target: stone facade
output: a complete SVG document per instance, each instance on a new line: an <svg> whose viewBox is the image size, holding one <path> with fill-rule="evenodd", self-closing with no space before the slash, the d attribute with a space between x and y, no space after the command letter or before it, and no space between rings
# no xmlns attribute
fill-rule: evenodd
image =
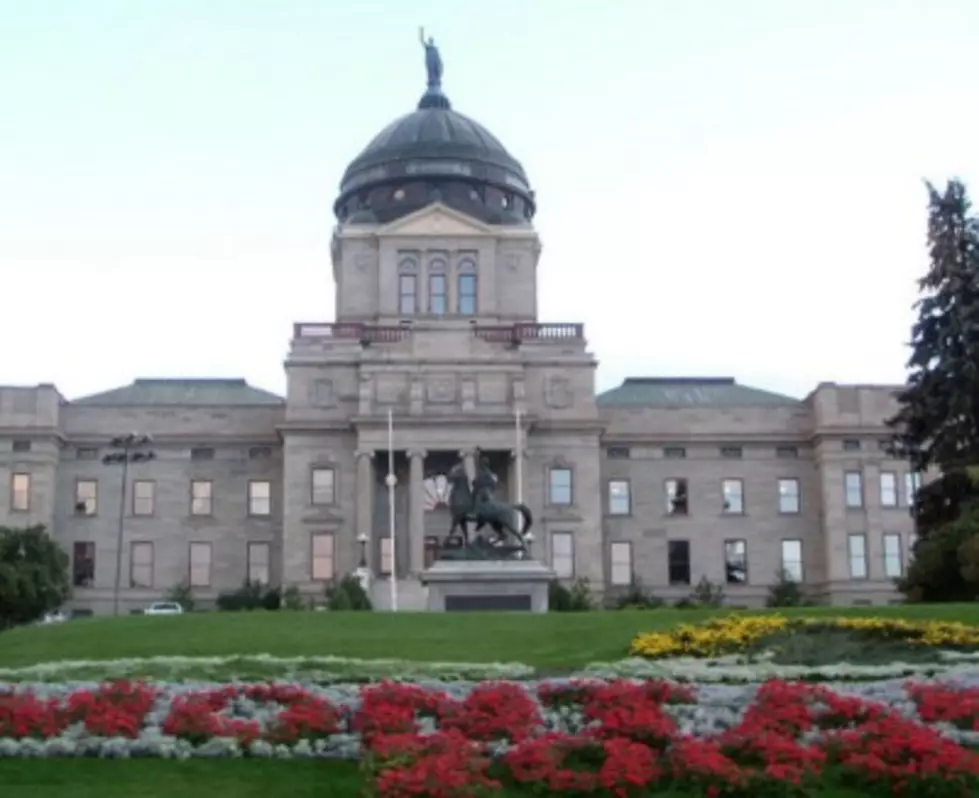
<svg viewBox="0 0 979 798"><path fill-rule="evenodd" d="M594 359L580 324L547 324L537 321L538 238L531 225L491 226L437 202L388 224L339 224L332 244L337 303L334 323L297 323L286 363L287 393L282 399L239 380L148 380L69 402L51 385L0 388L0 525L45 524L73 557L74 608L111 612L122 509L121 604L126 611L144 606L178 583L189 581L203 605L251 577L321 596L325 583L367 562L377 603L384 608L393 567L402 608L424 609L427 598L418 576L431 561L431 547L449 526L439 475L476 446L491 457L504 495L524 501L534 512L535 553L566 579L587 578L595 591L611 599L635 578L662 598L684 598L703 575L723 585L731 604L760 605L780 568L800 578L813 596L840 604L894 601L892 579L905 569L914 529L907 509L915 486L906 464L890 460L881 446L895 386L820 385L802 401L717 379L636 378L596 396ZM130 466L123 504L120 467L102 464L112 437L132 430L152 436L156 460ZM391 549L387 487L389 410L394 420L395 544Z"/></svg>

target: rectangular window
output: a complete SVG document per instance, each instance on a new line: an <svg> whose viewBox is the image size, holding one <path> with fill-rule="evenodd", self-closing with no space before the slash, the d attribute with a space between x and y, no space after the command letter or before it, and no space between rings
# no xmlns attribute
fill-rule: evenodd
<svg viewBox="0 0 979 798"><path fill-rule="evenodd" d="M252 516L267 516L271 515L271 483L268 481L263 481L253 480L248 483L248 514Z"/></svg>
<svg viewBox="0 0 979 798"><path fill-rule="evenodd" d="M720 449L720 455L727 459L741 459L743 456L743 449L739 446L727 446Z"/></svg>
<svg viewBox="0 0 979 798"><path fill-rule="evenodd" d="M380 560L378 570L379 575L391 575L393 567L393 559L392 539L389 537L382 537L380 540Z"/></svg>
<svg viewBox="0 0 979 798"><path fill-rule="evenodd" d="M781 541L781 564L782 578L789 581L802 582L803 576L802 541L797 539L786 539Z"/></svg>
<svg viewBox="0 0 979 798"><path fill-rule="evenodd" d="M75 451L75 455L76 459L90 461L97 460L99 456L99 449L94 447L78 447Z"/></svg>
<svg viewBox="0 0 979 798"><path fill-rule="evenodd" d="M551 567L558 579L569 579L574 577L574 541L573 534L569 532L552 532L550 538L550 545Z"/></svg>
<svg viewBox="0 0 979 798"><path fill-rule="evenodd" d="M272 448L268 446L255 446L249 448L248 453L249 460L261 460L270 459L272 455Z"/></svg>
<svg viewBox="0 0 979 798"><path fill-rule="evenodd" d="M89 588L94 586L95 578L95 542L74 542L72 551L73 555L73 583L74 587Z"/></svg>
<svg viewBox="0 0 979 798"><path fill-rule="evenodd" d="M631 514L630 482L628 480L614 479L608 481L608 511L610 515L616 515L623 516Z"/></svg>
<svg viewBox="0 0 979 798"><path fill-rule="evenodd" d="M792 478L778 479L778 490L779 512L783 514L798 514L801 508L800 491L800 484L798 479Z"/></svg>
<svg viewBox="0 0 979 798"><path fill-rule="evenodd" d="M26 473L14 473L11 478L10 510L16 512L29 512L31 503L31 475Z"/></svg>
<svg viewBox="0 0 979 798"><path fill-rule="evenodd" d="M12 442L12 451L16 453L23 453L30 452L32 448L32 441L28 439L17 439Z"/></svg>
<svg viewBox="0 0 979 798"><path fill-rule="evenodd" d="M848 550L850 577L854 579L864 579L868 577L867 565L866 536L863 534L850 534L848 537Z"/></svg>
<svg viewBox="0 0 979 798"><path fill-rule="evenodd" d="M447 311L447 303L446 276L443 274L431 274L429 278L428 312L435 315L444 315Z"/></svg>
<svg viewBox="0 0 979 798"><path fill-rule="evenodd" d="M688 502L688 491L687 480L682 478L667 479L664 484L666 503L666 511L668 515L677 516L687 516L689 511Z"/></svg>
<svg viewBox="0 0 979 798"><path fill-rule="evenodd" d="M311 576L314 581L328 581L333 579L335 575L334 562L334 535L330 533L313 533L312 538L312 559Z"/></svg>
<svg viewBox="0 0 979 798"><path fill-rule="evenodd" d="M155 482L146 480L137 480L133 482L132 509L133 516L153 516L155 509Z"/></svg>
<svg viewBox="0 0 979 798"><path fill-rule="evenodd" d="M628 542L612 542L610 546L610 574L611 584L617 586L624 586L632 584L632 545Z"/></svg>
<svg viewBox="0 0 979 798"><path fill-rule="evenodd" d="M796 446L788 445L784 445L776 447L776 457L783 459L797 459L799 455L799 451Z"/></svg>
<svg viewBox="0 0 979 798"><path fill-rule="evenodd" d="M863 502L862 476L860 472L851 472L845 472L844 478L845 482L845 506L852 509L863 508Z"/></svg>
<svg viewBox="0 0 979 798"><path fill-rule="evenodd" d="M413 274L401 274L399 277L399 313L403 315L414 315L417 311L417 277Z"/></svg>
<svg viewBox="0 0 979 798"><path fill-rule="evenodd" d="M905 501L907 506L913 506L917 493L921 485L921 477L920 473L910 472L905 474Z"/></svg>
<svg viewBox="0 0 979 798"><path fill-rule="evenodd" d="M630 448L628 447L622 447L612 446L607 449L606 453L607 459L629 459L631 455Z"/></svg>
<svg viewBox="0 0 979 798"><path fill-rule="evenodd" d="M665 447L663 451L664 458L669 459L686 459L686 450L682 447Z"/></svg>
<svg viewBox="0 0 979 798"><path fill-rule="evenodd" d="M214 459L215 453L215 449L208 447L195 447L190 450L190 456L192 461L209 461Z"/></svg>
<svg viewBox="0 0 979 798"><path fill-rule="evenodd" d="M312 469L311 476L311 503L318 506L323 505L331 505L335 503L335 473L333 468L327 467L317 467Z"/></svg>
<svg viewBox="0 0 979 798"><path fill-rule="evenodd" d="M458 278L458 311L460 315L475 315L477 311L477 279L475 274L461 274Z"/></svg>
<svg viewBox="0 0 979 798"><path fill-rule="evenodd" d="M727 584L743 584L747 582L747 566L746 541L742 539L725 541L724 546L726 580Z"/></svg>
<svg viewBox="0 0 979 798"><path fill-rule="evenodd" d="M249 542L247 549L247 564L248 582L252 584L268 585L270 581L270 544L263 542Z"/></svg>
<svg viewBox="0 0 979 798"><path fill-rule="evenodd" d="M211 583L212 561L212 544L204 542L191 542L189 548L189 582L191 587L210 587Z"/></svg>
<svg viewBox="0 0 979 798"><path fill-rule="evenodd" d="M548 503L553 506L568 506L572 504L572 472L570 468L556 467L549 468L548 495Z"/></svg>
<svg viewBox="0 0 979 798"><path fill-rule="evenodd" d="M741 479L725 479L722 483L723 512L726 514L743 514L744 510L744 505L743 482Z"/></svg>
<svg viewBox="0 0 979 798"><path fill-rule="evenodd" d="M842 443L842 447L844 451L849 452L856 452L861 450L861 444L859 440L855 439L845 439Z"/></svg>
<svg viewBox="0 0 979 798"><path fill-rule="evenodd" d="M670 585L689 585L691 581L690 558L690 545L688 540L669 540L668 545L668 576Z"/></svg>
<svg viewBox="0 0 979 798"><path fill-rule="evenodd" d="M195 480L191 482L191 515L196 516L210 516L212 512L213 483L209 480Z"/></svg>
<svg viewBox="0 0 979 798"><path fill-rule="evenodd" d="M154 554L153 544L149 542L132 542L130 553L130 588L153 588Z"/></svg>
<svg viewBox="0 0 979 798"><path fill-rule="evenodd" d="M896 578L901 576L903 572L903 558L901 537L900 534L891 533L887 533L883 535L884 572L886 577L891 578Z"/></svg>
<svg viewBox="0 0 979 798"><path fill-rule="evenodd" d="M98 483L94 480L77 480L75 488L75 511L76 515L89 516L96 516L98 507Z"/></svg>
<svg viewBox="0 0 979 798"><path fill-rule="evenodd" d="M898 503L898 496L897 475L892 472L881 472L879 476L880 503L882 507L897 507Z"/></svg>

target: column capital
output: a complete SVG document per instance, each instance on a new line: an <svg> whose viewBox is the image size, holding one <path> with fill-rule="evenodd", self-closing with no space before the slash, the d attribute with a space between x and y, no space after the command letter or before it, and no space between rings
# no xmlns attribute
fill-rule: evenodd
<svg viewBox="0 0 979 798"><path fill-rule="evenodd" d="M418 448L412 448L407 451L408 458L413 460L416 459L424 460L427 456L427 450Z"/></svg>
<svg viewBox="0 0 979 798"><path fill-rule="evenodd" d="M375 450L371 449L359 449L355 451L355 456L358 460L364 458L370 459L374 458L375 454Z"/></svg>
<svg viewBox="0 0 979 798"><path fill-rule="evenodd" d="M524 448L521 452L522 459L526 460L530 458L533 454L533 450ZM514 460L517 458L517 453L515 449L510 449L510 458Z"/></svg>

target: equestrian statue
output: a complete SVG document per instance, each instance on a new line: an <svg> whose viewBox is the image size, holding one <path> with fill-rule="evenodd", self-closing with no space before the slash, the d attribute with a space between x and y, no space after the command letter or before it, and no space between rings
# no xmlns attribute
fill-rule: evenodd
<svg viewBox="0 0 979 798"><path fill-rule="evenodd" d="M479 456L476 476L471 483L463 461L459 461L448 473L447 479L451 488L449 503L452 521L449 533L450 539L459 529L464 546L458 557L504 559L527 556L528 549L525 537L534 522L529 507L522 503L513 504L497 500L495 496L497 478L491 469L487 458ZM495 533L493 539L487 540L481 536L470 542L468 528L469 523L476 524L476 534L487 524ZM522 518L522 525L515 524L517 512Z"/></svg>

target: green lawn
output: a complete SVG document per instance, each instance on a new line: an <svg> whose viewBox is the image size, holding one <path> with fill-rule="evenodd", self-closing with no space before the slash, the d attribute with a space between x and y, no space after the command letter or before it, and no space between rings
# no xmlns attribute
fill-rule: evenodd
<svg viewBox="0 0 979 798"><path fill-rule="evenodd" d="M197 656L224 656L265 653L280 656L331 655L367 658L397 658L419 661L514 662L545 668L576 667L596 661L614 661L626 656L630 640L639 631L698 621L727 611L665 609L648 611L620 611L534 615L515 613L329 613L323 612L193 613L182 616L134 616L82 619L45 627L24 627L0 634L0 667L14 667L59 660L104 659L176 655ZM786 612L795 615L870 615L958 621L979 625L979 603L959 605L923 605L847 608L808 608Z"/></svg>

